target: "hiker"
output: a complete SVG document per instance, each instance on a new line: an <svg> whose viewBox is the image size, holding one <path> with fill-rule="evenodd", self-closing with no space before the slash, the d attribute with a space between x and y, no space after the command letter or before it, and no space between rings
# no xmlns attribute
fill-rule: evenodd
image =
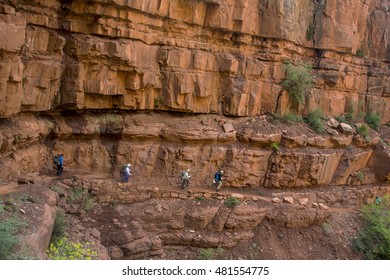
<svg viewBox="0 0 390 280"><path fill-rule="evenodd" d="M64 155L62 154L59 154L55 155L55 156L53 160L54 164L56 167L57 172L56 173L57 176L62 176L63 167Z"/></svg>
<svg viewBox="0 0 390 280"><path fill-rule="evenodd" d="M377 195L374 202L376 205L380 205L381 202L381 198L378 196Z"/></svg>
<svg viewBox="0 0 390 280"><path fill-rule="evenodd" d="M121 174L122 178L121 176L121 181L127 183L129 179L129 178L131 175L131 164L129 163L122 165Z"/></svg>
<svg viewBox="0 0 390 280"><path fill-rule="evenodd" d="M215 187L216 187L216 192L219 192L219 190L222 186L222 183L224 171L222 170L220 170L215 173L213 182Z"/></svg>
<svg viewBox="0 0 390 280"><path fill-rule="evenodd" d="M186 170L181 172L180 175L182 189L188 188L189 185L189 181L191 177L190 173L189 175L190 169L186 169Z"/></svg>

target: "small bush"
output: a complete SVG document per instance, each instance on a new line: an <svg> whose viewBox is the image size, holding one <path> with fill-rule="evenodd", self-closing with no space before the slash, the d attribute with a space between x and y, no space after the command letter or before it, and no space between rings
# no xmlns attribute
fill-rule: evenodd
<svg viewBox="0 0 390 280"><path fill-rule="evenodd" d="M290 112L285 114L282 117L282 121L286 123L291 124L299 123L303 122L303 120L301 116Z"/></svg>
<svg viewBox="0 0 390 280"><path fill-rule="evenodd" d="M271 143L270 147L271 147L274 152L275 150L275 152L279 150L279 144L276 142L272 142L274 143Z"/></svg>
<svg viewBox="0 0 390 280"><path fill-rule="evenodd" d="M75 187L74 189L73 187L70 193L67 198L68 203L73 203L79 201L82 197L84 193L84 189Z"/></svg>
<svg viewBox="0 0 390 280"><path fill-rule="evenodd" d="M324 124L325 126L324 120L325 118L322 112L322 110L317 108L313 111L309 113L307 120L308 123L316 132L321 133L324 131Z"/></svg>
<svg viewBox="0 0 390 280"><path fill-rule="evenodd" d="M366 115L365 120L368 125L372 128L376 130L378 130L380 126L381 121L380 116L374 113L370 113Z"/></svg>
<svg viewBox="0 0 390 280"><path fill-rule="evenodd" d="M307 65L301 65L295 66L290 63L288 63L286 67L286 76L282 83L283 88L288 91L292 98L295 103L300 104L304 104L305 102L306 96L312 88L314 81L314 79L311 73L311 68Z"/></svg>
<svg viewBox="0 0 390 280"><path fill-rule="evenodd" d="M93 251L90 243L75 243L71 241L64 237L56 242L51 243L48 250L46 251L49 259L54 260L91 260L97 256L97 252Z"/></svg>
<svg viewBox="0 0 390 280"><path fill-rule="evenodd" d="M202 249L198 257L199 260L215 260L221 257L224 251L222 248L219 247L215 249L212 248Z"/></svg>
<svg viewBox="0 0 390 280"><path fill-rule="evenodd" d="M299 115L290 112L281 116L275 113L273 113L271 114L272 118L272 121L276 122L274 123L279 123L281 122L289 124L294 124L303 122L303 118Z"/></svg>
<svg viewBox="0 0 390 280"><path fill-rule="evenodd" d="M358 49L356 52L356 56L360 58L363 58L364 57L364 53L363 49Z"/></svg>
<svg viewBox="0 0 390 280"><path fill-rule="evenodd" d="M329 222L325 221L326 222L321 223L321 227L327 236L331 235L333 232L333 230L331 224Z"/></svg>
<svg viewBox="0 0 390 280"><path fill-rule="evenodd" d="M234 208L236 206L240 204L240 200L235 197L230 196L226 199L225 199L224 203L226 207L230 208Z"/></svg>
<svg viewBox="0 0 390 280"><path fill-rule="evenodd" d="M377 260L390 260L390 201L389 197L385 196L379 205L371 204L362 208L362 215L365 225L359 232L356 239L353 241L353 245L356 250L364 255L366 259Z"/></svg>
<svg viewBox="0 0 390 280"><path fill-rule="evenodd" d="M20 242L19 238L17 234L19 228L26 224L14 217L13 217L0 221L0 260L15 259L15 250Z"/></svg>
<svg viewBox="0 0 390 280"><path fill-rule="evenodd" d="M32 196L25 194L23 194L20 199L22 200L20 201L27 202L35 203L36 201Z"/></svg>
<svg viewBox="0 0 390 280"><path fill-rule="evenodd" d="M369 138L369 134L368 127L364 124L362 124L362 125L356 128L357 133L361 136L366 140L370 139Z"/></svg>
<svg viewBox="0 0 390 280"><path fill-rule="evenodd" d="M92 210L94 206L94 202L93 197L89 194L87 194L84 205L84 209L88 212Z"/></svg>
<svg viewBox="0 0 390 280"><path fill-rule="evenodd" d="M56 217L53 228L51 238L51 242L54 243L58 241L63 238L64 238L65 234L66 223L65 214L62 212L58 212L56 216Z"/></svg>
<svg viewBox="0 0 390 280"><path fill-rule="evenodd" d="M62 192L61 191L61 188L60 187L56 185L52 185L51 187L50 185L50 189L55 192L58 193Z"/></svg>
<svg viewBox="0 0 390 280"><path fill-rule="evenodd" d="M365 173L361 171L360 171L356 173L355 174L357 178L358 178L361 183L364 183L365 175Z"/></svg>
<svg viewBox="0 0 390 280"><path fill-rule="evenodd" d="M341 123L348 123L348 122L345 117L346 116L339 116L335 117L336 120Z"/></svg>
<svg viewBox="0 0 390 280"><path fill-rule="evenodd" d="M310 41L313 39L314 35L315 28L314 27L313 23L311 22L307 28L306 33L306 38L309 42Z"/></svg>

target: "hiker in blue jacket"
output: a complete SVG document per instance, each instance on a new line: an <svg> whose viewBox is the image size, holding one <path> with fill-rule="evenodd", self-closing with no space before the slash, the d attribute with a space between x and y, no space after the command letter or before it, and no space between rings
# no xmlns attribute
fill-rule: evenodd
<svg viewBox="0 0 390 280"><path fill-rule="evenodd" d="M216 188L216 192L219 192L219 190L222 186L222 183L224 171L222 170L220 170L216 172L214 176L214 185Z"/></svg>
<svg viewBox="0 0 390 280"><path fill-rule="evenodd" d="M62 176L63 167L64 159L64 155L62 154L57 154L54 158L54 163L56 167L57 171L56 175L58 176Z"/></svg>

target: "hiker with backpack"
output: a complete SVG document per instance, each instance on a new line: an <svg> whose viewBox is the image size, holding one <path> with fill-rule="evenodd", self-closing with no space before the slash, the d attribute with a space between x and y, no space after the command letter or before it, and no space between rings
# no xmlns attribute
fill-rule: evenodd
<svg viewBox="0 0 390 280"><path fill-rule="evenodd" d="M53 160L54 164L56 167L57 172L56 173L57 176L62 176L63 168L64 159L64 155L62 154L59 154L55 155L55 156Z"/></svg>
<svg viewBox="0 0 390 280"><path fill-rule="evenodd" d="M129 178L131 175L131 164L129 163L125 163L127 164L122 165L121 172L121 181L127 183L129 179Z"/></svg>
<svg viewBox="0 0 390 280"><path fill-rule="evenodd" d="M188 188L189 184L189 183L191 176L189 173L190 173L190 169L187 169L185 170L180 173L181 185L182 189Z"/></svg>
<svg viewBox="0 0 390 280"><path fill-rule="evenodd" d="M215 173L213 182L215 187L216 187L216 192L219 192L219 190L222 186L222 182L224 174L224 171L222 170L220 170Z"/></svg>

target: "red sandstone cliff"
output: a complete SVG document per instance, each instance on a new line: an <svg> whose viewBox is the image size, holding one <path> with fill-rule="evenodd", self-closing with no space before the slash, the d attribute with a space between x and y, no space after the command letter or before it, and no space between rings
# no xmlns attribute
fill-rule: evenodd
<svg viewBox="0 0 390 280"><path fill-rule="evenodd" d="M230 121L225 118L188 115L182 123L168 117L163 123L160 116L137 119L131 114L136 110L175 111L193 113L213 113L228 116L256 116L271 112L283 113L289 110L292 101L280 82L286 77L284 61L312 64L316 84L309 94L303 113L321 107L327 116L341 116L353 104L356 110L380 114L382 123L390 122L390 4L388 0L330 0L326 1L292 0L277 1L265 0L150 0L138 1L116 0L73 1L39 0L32 1L2 0L0 4L0 163L0 178L14 178L23 173L43 170L42 164L50 165L52 149L65 152L68 168L83 168L115 173L121 161L131 159L137 166L136 175L169 183L175 182L177 171L187 166L194 167L199 174L198 185L209 179L210 172L222 165L234 175L226 183L231 186L303 187L317 185L350 183L356 171L367 174L365 183L375 182L374 174L390 156L373 149L378 140L375 134L368 143L347 135L314 135L309 131L301 129L302 135L286 132L279 128L271 128L260 119ZM281 150L274 155L269 146L274 141L282 143ZM106 115L87 115L90 109L102 109ZM381 178L386 177L389 171L385 170L380 173ZM191 130L187 132L185 124L189 122Z"/></svg>
<svg viewBox="0 0 390 280"><path fill-rule="evenodd" d="M286 76L282 61L289 60L295 63L303 61L313 65L316 83L309 97L307 108L322 107L328 116L341 115L352 101L366 111L374 111L380 115L383 123L390 121L390 11L389 0L274 1L266 0L158 0L138 1L116 0L74 1L38 0L32 1L2 0L0 6L0 101L0 116L9 117L20 112L38 112L59 109L151 109L185 111L197 113L222 113L226 115L245 116L288 109L288 96L284 92L278 107L277 98L281 90L280 82Z"/></svg>

